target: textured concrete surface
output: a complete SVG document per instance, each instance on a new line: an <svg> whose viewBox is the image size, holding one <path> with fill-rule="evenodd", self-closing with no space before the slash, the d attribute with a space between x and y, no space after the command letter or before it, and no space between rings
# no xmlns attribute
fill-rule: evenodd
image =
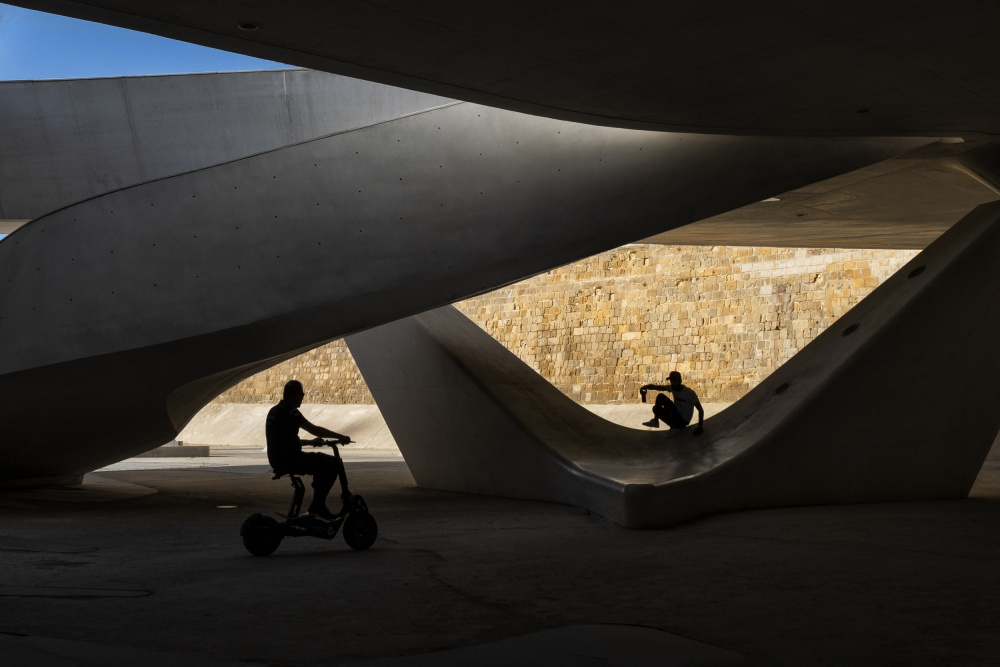
<svg viewBox="0 0 1000 667"><path fill-rule="evenodd" d="M379 665L464 664L432 653L521 638L510 647L486 647L487 657L522 650L521 664L623 664L583 659L580 648L616 647L612 627L621 627L632 655L689 641L709 650L739 654L761 665L990 665L1000 650L998 564L1000 549L1000 472L985 470L976 482L985 497L967 500L764 510L720 515L663 530L629 531L577 508L552 504L417 489L402 461L347 461L352 487L365 496L379 522L380 538L368 552L352 552L342 541L286 540L272 557L254 558L244 551L237 531L245 515L285 510L291 487L269 479L262 453L242 453L229 468L216 456L214 469L105 472L100 476L157 491L113 502L64 502L37 493L29 509L0 506L0 565L5 573L0 592L0 644L6 667L59 663L53 654L89 664L169 664L336 664L375 661ZM691 665L667 650L638 665Z"/></svg>
<svg viewBox="0 0 1000 667"><path fill-rule="evenodd" d="M438 106L452 100L305 69L222 73L0 82L0 152L5 158L0 165L0 219L36 218L68 205L121 188L198 169ZM5 226L0 223L0 233L9 232L17 221L12 220Z"/></svg>
<svg viewBox="0 0 1000 667"><path fill-rule="evenodd" d="M732 244L783 247L870 248L923 248L977 205L996 200L1000 195L995 188L967 176L959 163L946 159L922 161L901 159L889 161L776 196L776 200L765 200L652 237L646 242L706 245Z"/></svg>

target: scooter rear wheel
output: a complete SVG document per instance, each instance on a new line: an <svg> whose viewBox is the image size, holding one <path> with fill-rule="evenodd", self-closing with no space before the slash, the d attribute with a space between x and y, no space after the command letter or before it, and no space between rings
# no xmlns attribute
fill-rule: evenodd
<svg viewBox="0 0 1000 667"><path fill-rule="evenodd" d="M281 543L283 536L279 523L273 518L259 514L254 514L245 520L240 531L244 545L251 554L257 556L266 556L272 554Z"/></svg>
<svg viewBox="0 0 1000 667"><path fill-rule="evenodd" d="M357 550L364 550L369 548L376 540L378 529L374 517L366 512L352 512L346 519L343 528L344 539L351 548Z"/></svg>

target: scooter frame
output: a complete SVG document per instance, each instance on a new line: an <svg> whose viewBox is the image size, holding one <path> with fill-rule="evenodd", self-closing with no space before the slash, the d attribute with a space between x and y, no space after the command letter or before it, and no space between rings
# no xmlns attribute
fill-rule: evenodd
<svg viewBox="0 0 1000 667"><path fill-rule="evenodd" d="M282 471L276 471L271 479L276 480L287 474L294 489L287 515L281 515L285 520L281 522L260 513L252 515L245 520L240 531L245 546L251 554L259 556L269 555L275 551L284 537L299 537L308 536L323 539L333 539L343 525L344 539L352 549L361 550L369 548L377 538L377 524L362 496L353 493L347 498L345 510L331 519L326 519L313 514L300 515L305 492L305 486L300 476ZM330 445L333 449L335 458L341 459L336 442L324 441L314 446Z"/></svg>

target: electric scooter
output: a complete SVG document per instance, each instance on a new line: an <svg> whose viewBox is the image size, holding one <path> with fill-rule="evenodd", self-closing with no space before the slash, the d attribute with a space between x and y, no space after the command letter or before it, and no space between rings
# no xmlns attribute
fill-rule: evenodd
<svg viewBox="0 0 1000 667"><path fill-rule="evenodd" d="M251 515L243 523L240 532L244 545L249 552L256 556L268 556L276 550L285 536L296 537L308 536L332 540L342 526L345 542L354 550L365 550L375 542L377 535L377 524L361 495L351 494L347 500L345 510L331 519L327 519L311 514L299 515L306 487L298 475L276 470L272 480L279 479L286 474L290 477L294 491L287 515L281 515L285 520L280 522L273 518L259 513ZM330 445L336 458L341 459L336 441L324 440L315 446Z"/></svg>

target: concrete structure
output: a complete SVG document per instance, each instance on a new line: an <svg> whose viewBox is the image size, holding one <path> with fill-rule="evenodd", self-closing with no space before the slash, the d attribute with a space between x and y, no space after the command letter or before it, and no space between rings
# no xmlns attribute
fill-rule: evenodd
<svg viewBox="0 0 1000 667"><path fill-rule="evenodd" d="M893 134L980 137L1000 134L1000 78L996 77L994 46L1000 34L1000 8L990 0L867 2L765 2L709 4L696 0L626 0L611 7L603 3L568 4L555 0L526 3L500 2L472 7L460 0L445 0L422 6L342 0L286 6L252 5L232 0L182 4L168 0L19 0L13 4L129 28L255 56L532 114L593 124L684 132L839 136Z"/></svg>
<svg viewBox="0 0 1000 667"><path fill-rule="evenodd" d="M0 135L0 185L0 233L8 233L28 221L77 202L122 188L210 166L308 140L385 121L447 103L451 100L307 70L272 71L40 81L0 82L0 113L5 129Z"/></svg>
<svg viewBox="0 0 1000 667"><path fill-rule="evenodd" d="M348 344L418 484L426 487L564 502L585 507L628 527L662 527L706 513L786 505L966 497L1000 428L989 387L995 368L960 350L987 348L1000 324L1000 308L955 308L955 299L979 300L961 286L974 282L990 292L1000 288L1000 279L990 265L1000 249L1000 203L981 206L848 313L849 322L827 331L732 407L707 422L701 438L690 430L650 433L610 425L571 401L451 307L347 337ZM943 404L927 405L926 392L935 381L949 386ZM929 367L927 351L940 350ZM948 311L948 317L927 316Z"/></svg>
<svg viewBox="0 0 1000 667"><path fill-rule="evenodd" d="M821 139L682 135L579 125L459 102L368 124L347 131L102 194L52 212L20 228L0 244L0 351L0 386L9 397L3 477L49 479L76 475L167 442L215 395L250 374L323 342L496 287L566 262L929 144L926 138ZM723 180L727 186L709 200L691 185ZM91 418L112 408L119 417L113 425ZM58 408L63 422L43 419Z"/></svg>
<svg viewBox="0 0 1000 667"><path fill-rule="evenodd" d="M991 2L677 3L567 4L369 3L192 3L37 0L29 4L331 70L402 82L424 91L555 116L543 122L459 103L103 194L36 219L0 243L0 382L4 398L1 452L7 477L58 477L164 442L196 405L251 371L322 339L407 315L593 252L747 204L801 189L811 181L908 150L925 140L849 140L850 134L965 138L908 156L921 162L988 144L997 131L996 6ZM387 539L361 559L313 542L264 562L243 555L235 534L244 512L279 509L289 494L259 464L235 471L109 473L113 488L40 489L3 494L2 647L6 660L24 664L79 658L97 663L337 662L399 657L397 664L579 663L581 657L674 663L849 664L988 664L997 655L996 503L972 500L773 510L714 516L661 531L628 531L573 507L416 489L402 463L351 464L352 485L370 495ZM996 204L977 209L844 323L788 363L787 385L770 383L711 422L708 437L733 429L727 442L703 440L729 461L716 465L683 433L669 462L645 440L571 410L463 323L431 331L411 318L366 333L441 360L408 382L445 388L433 411L464 405L509 438L462 461L454 438L427 439L423 415L400 405L384 353L370 360L391 421L413 416L412 467L425 474L430 446L444 445L457 457L429 472L533 497L538 487L636 525L662 524L698 512L766 505L963 495L995 423L993 332L996 327ZM951 423L928 399L928 368L960 374L951 385L968 410ZM873 238L837 210L835 190L810 202L852 238ZM997 184L997 155L982 152L952 164ZM958 175L938 163L904 172L911 184ZM414 654L520 637L520 641L422 659ZM639 127L723 132L724 137L633 133ZM999 498L996 470L980 478L973 496ZM445 437L472 425L468 411L438 425ZM556 424L577 429L578 439L530 415L550 409ZM840 234L814 224L805 232L825 244ZM883 242L899 219L889 214L874 228ZM927 239L939 222L898 227ZM707 235L717 239L741 226L731 218ZM869 430L844 425L845 411L862 415ZM600 130L565 123L566 118L628 129ZM431 325L449 316L437 311L418 316ZM399 196L398 170L415 186ZM604 433L617 438L608 448L591 446ZM755 236L774 236L775 225L756 225ZM390 216L403 203L408 229ZM547 447L558 439L572 460ZM335 214L307 214L317 202ZM620 490L649 494L638 504ZM539 467L510 468L527 457Z"/></svg>
<svg viewBox="0 0 1000 667"><path fill-rule="evenodd" d="M989 61L997 8L984 0L970 0L962 7L914 2L885 13L880 6L707 8L700 3L631 3L610 16L600 5L577 8L569 25L557 4L457 12L457 2L409 11L349 2L253 10L223 2L193 7L149 0L122 9L115 3L45 0L23 4L176 36L207 44L491 105L446 103L402 113L405 103L346 131L144 182L144 171L130 184L38 217L0 245L0 350L0 387L15 399L5 408L33 427L12 426L5 434L5 479L67 477L170 440L205 401L252 372L316 344L459 299L608 248L720 214L900 155L912 160L947 159L991 185L997 158L986 149L997 130L1000 84L976 65ZM68 444L65 427L41 420L38 405L55 403L76 427L77 440ZM87 425L113 403L122 417L110 429ZM911 166L887 170L922 179L940 165ZM953 218L957 208L947 204L928 218ZM826 243L838 235L812 229ZM4 218L23 221L15 206ZM780 70L775 62L801 64Z"/></svg>

